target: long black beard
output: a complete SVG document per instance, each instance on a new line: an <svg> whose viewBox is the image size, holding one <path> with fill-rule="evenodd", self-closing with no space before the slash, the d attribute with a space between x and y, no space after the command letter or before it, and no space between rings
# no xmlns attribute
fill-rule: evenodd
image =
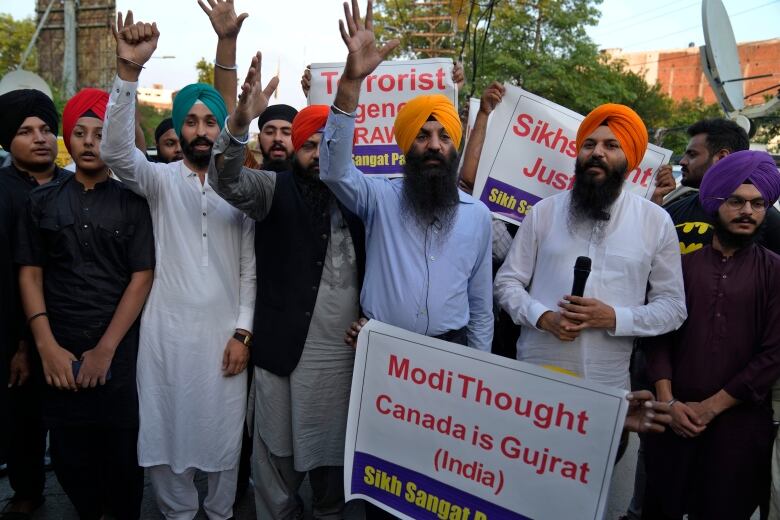
<svg viewBox="0 0 780 520"><path fill-rule="evenodd" d="M211 157L211 153L214 142L204 137L197 137L188 143L185 139L180 139L180 143L184 157L194 166L199 169L203 169L208 167ZM193 148L198 144L205 144L209 145L208 151L197 151Z"/></svg>
<svg viewBox="0 0 780 520"><path fill-rule="evenodd" d="M723 247L730 249L740 250L752 244L763 231L766 220L757 227L754 233L748 235L740 234L736 234L729 231L719 215L714 220L714 232Z"/></svg>
<svg viewBox="0 0 780 520"><path fill-rule="evenodd" d="M607 163L594 159L582 163L575 161L575 180L571 195L571 200L569 211L572 222L580 222L584 220L593 222L606 221L610 219L609 209L619 196L625 179L624 177L627 166L626 162L613 169L608 167ZM595 182L593 177L585 172L590 166L597 166L602 168L607 172L606 179L602 182Z"/></svg>
<svg viewBox="0 0 780 520"><path fill-rule="evenodd" d="M318 221L328 209L331 200L333 196L330 190L319 178L318 172L312 168L318 165L318 162L313 163L309 168L304 168L298 161L294 155L291 162L294 179L300 191L302 197L312 216Z"/></svg>
<svg viewBox="0 0 780 520"><path fill-rule="evenodd" d="M459 202L457 183L457 176L458 158L457 151L453 149L448 156L437 152L426 152L422 154L417 154L410 152L405 155L402 211L412 217L421 228L425 229L434 222L440 226L440 236L446 236L454 223ZM424 163L431 159L438 159L441 163L437 166L429 166Z"/></svg>
<svg viewBox="0 0 780 520"><path fill-rule="evenodd" d="M261 149L261 153L263 158L262 169L279 173L292 170L292 162L291 158L283 159L272 159L269 154L265 154L267 153Z"/></svg>

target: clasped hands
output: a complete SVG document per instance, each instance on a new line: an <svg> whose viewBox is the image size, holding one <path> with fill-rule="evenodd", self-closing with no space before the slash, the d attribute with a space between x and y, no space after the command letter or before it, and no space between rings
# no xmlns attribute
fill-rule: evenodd
<svg viewBox="0 0 780 520"><path fill-rule="evenodd" d="M616 325L616 317L614 308L597 299L566 295L558 304L560 309L558 312L548 311L541 315L536 326L540 329L549 332L562 341L572 341L578 337L581 331L589 328L598 329L614 330Z"/></svg>

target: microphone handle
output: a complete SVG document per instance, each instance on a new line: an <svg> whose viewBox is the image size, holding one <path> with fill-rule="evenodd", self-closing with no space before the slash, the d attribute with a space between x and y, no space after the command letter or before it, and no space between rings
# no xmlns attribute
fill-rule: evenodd
<svg viewBox="0 0 780 520"><path fill-rule="evenodd" d="M575 269L574 272L574 279L571 294L572 296L576 296L583 297L585 287L590 271Z"/></svg>

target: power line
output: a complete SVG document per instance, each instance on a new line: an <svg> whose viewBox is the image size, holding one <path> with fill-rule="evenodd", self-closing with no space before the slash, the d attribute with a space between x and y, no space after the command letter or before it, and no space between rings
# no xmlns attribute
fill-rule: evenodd
<svg viewBox="0 0 780 520"><path fill-rule="evenodd" d="M628 48L633 47L654 41L685 32L700 27L698 24L670 33L666 34L650 39L623 46L623 48ZM772 4L777 3L778 0L774 0L758 6L741 11L730 16L730 18L734 18L747 13L753 11L763 8Z"/></svg>
<svg viewBox="0 0 780 520"><path fill-rule="evenodd" d="M660 18L695 6L699 4L699 0L694 0L694 2L685 6L647 18L643 18L638 21L627 25L623 25L619 28L609 32L619 32L632 27L646 23L648 21ZM644 15L640 14L624 19L623 21L633 18L640 18ZM608 24L608 27L618 25L618 23ZM676 0L673 4L678 4ZM665 7L672 4L667 4Z"/></svg>

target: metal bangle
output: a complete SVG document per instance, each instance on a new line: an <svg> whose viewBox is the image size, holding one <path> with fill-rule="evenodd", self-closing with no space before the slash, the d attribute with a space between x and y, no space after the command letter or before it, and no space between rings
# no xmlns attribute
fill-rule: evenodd
<svg viewBox="0 0 780 520"><path fill-rule="evenodd" d="M355 114L351 113L349 113L341 109L334 104L331 105L332 110L336 111L338 113L351 118L355 118L356 116Z"/></svg>
<svg viewBox="0 0 780 520"><path fill-rule="evenodd" d="M124 57L117 55L117 58L125 62L133 65L142 70L146 68L142 65L138 63Z"/></svg>
<svg viewBox="0 0 780 520"><path fill-rule="evenodd" d="M238 66L239 65L235 64L232 66L226 66L219 63L215 60L213 61L214 65L219 68L225 70L232 71L236 71L238 70Z"/></svg>
<svg viewBox="0 0 780 520"><path fill-rule="evenodd" d="M678 399L674 398L667 402L667 405L671 407L675 402L678 402Z"/></svg>

